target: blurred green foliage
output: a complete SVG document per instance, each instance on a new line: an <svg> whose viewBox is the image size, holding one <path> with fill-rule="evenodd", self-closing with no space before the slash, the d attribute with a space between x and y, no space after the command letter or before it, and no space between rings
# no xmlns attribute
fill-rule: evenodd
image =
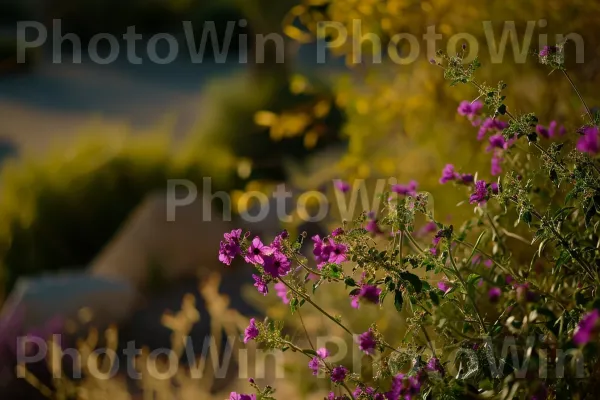
<svg viewBox="0 0 600 400"><path fill-rule="evenodd" d="M300 159L309 155L311 151L337 142L344 117L338 107L327 107L333 100L330 90L323 84L316 84L309 88L295 89L288 80L280 76L262 77L258 79L254 76L239 75L216 80L210 83L205 92L206 98L210 100L203 111L206 117L193 131L184 147L184 157L191 159L203 159L210 158L215 165L227 166L229 160L235 159L235 169L247 169L239 173L235 186L239 187L253 180L281 180L285 179L284 161L290 159ZM256 122L258 112L280 113L284 110L289 112L287 121L291 122L285 126L261 126ZM327 108L326 113L315 115L314 111L320 104ZM309 144L306 138L306 133L315 136ZM214 170L211 176L218 175L220 171Z"/></svg>
<svg viewBox="0 0 600 400"><path fill-rule="evenodd" d="M152 132L137 132L133 135L119 131L111 136L108 128L101 125L83 133L84 140L43 157L26 157L8 162L3 169L1 177L3 188L0 198L0 258L5 289L10 289L19 276L86 266L111 238L132 211L149 192L166 189L167 179L190 179L201 189L203 176L212 178L212 191L242 189L250 182L258 180L271 182L285 179L282 163L289 158L300 159L308 154L312 148L324 146L335 141L343 120L340 110L330 109L305 125L291 136L272 141L269 127L255 125L255 114L262 110L280 111L284 109L312 110L313 105L332 100L325 86L311 87L309 92L293 93L285 76L258 80L253 74L245 73L215 81L203 92L207 104L198 123L179 147L169 141L172 130L169 124L154 127ZM318 131L315 141L309 149L303 144L305 130Z"/></svg>
<svg viewBox="0 0 600 400"><path fill-rule="evenodd" d="M44 158L25 157L19 160L10 160L2 170L2 191L0 199L2 214L0 221L0 255L2 259L2 275L4 285L8 290L19 276L68 268L80 268L86 265L111 238L130 213L150 191L164 189L168 178L186 178L201 183L200 170L185 168L172 159L166 135L136 139L123 137L98 140L86 139L71 148L62 149Z"/></svg>

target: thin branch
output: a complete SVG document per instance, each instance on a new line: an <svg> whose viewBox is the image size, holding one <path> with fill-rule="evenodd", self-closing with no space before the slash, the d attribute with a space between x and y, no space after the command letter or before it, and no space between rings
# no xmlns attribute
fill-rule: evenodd
<svg viewBox="0 0 600 400"><path fill-rule="evenodd" d="M565 76L578 96L579 98L586 110L586 112L592 123L594 119L590 109L587 104L585 100L581 94L568 74L566 70L563 69L562 71Z"/></svg>
<svg viewBox="0 0 600 400"><path fill-rule="evenodd" d="M293 287L283 280L281 280L288 288L298 296L302 298L309 303L329 319L339 326L345 331L353 337L353 333L336 319L328 313L315 303L309 297L293 288Z"/></svg>
<svg viewBox="0 0 600 400"><path fill-rule="evenodd" d="M475 311L478 320L484 332L486 332L485 324L478 308L476 302L471 295L468 288L466 283L462 277L454 260L451 249L449 245L448 250L449 253L448 256L455 273L463 286L466 292L467 296L470 300Z"/></svg>

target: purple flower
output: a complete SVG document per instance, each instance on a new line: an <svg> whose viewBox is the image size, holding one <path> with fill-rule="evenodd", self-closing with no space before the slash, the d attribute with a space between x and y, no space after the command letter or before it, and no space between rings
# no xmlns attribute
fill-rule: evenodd
<svg viewBox="0 0 600 400"><path fill-rule="evenodd" d="M519 284L515 285L516 295L517 300L521 302L531 302L535 301L536 298L535 293L530 290L529 289L529 284L527 283L522 283L524 284Z"/></svg>
<svg viewBox="0 0 600 400"><path fill-rule="evenodd" d="M375 388L370 387L358 386L355 390L353 394L355 398L366 398L376 400L385 400L385 398L383 394L379 393L377 393ZM362 396L364 397L359 397Z"/></svg>
<svg viewBox="0 0 600 400"><path fill-rule="evenodd" d="M559 127L557 132L558 122L556 121L551 121L548 127L547 128L542 125L538 124L536 127L536 132L541 136L545 138L551 138L557 135L563 136L566 132L566 131L563 125Z"/></svg>
<svg viewBox="0 0 600 400"><path fill-rule="evenodd" d="M492 287L489 291L488 293L488 297L489 299L492 303L496 303L499 299L502 293L500 288L496 287Z"/></svg>
<svg viewBox="0 0 600 400"><path fill-rule="evenodd" d="M469 184L474 182L474 176L471 174L461 174L459 178L462 184Z"/></svg>
<svg viewBox="0 0 600 400"><path fill-rule="evenodd" d="M402 195L407 196L414 196L416 195L416 191L418 184L416 181L412 180L407 184L406 185L398 184L392 185L391 188L392 192Z"/></svg>
<svg viewBox="0 0 600 400"><path fill-rule="evenodd" d="M366 225L365 224L365 229L369 232L374 235L382 234L383 232L380 228L376 219L369 219Z"/></svg>
<svg viewBox="0 0 600 400"><path fill-rule="evenodd" d="M387 394L387 398L395 400L401 398L409 400L418 395L420 391L421 384L417 378L413 376L407 377L403 374L398 374L393 378L391 390Z"/></svg>
<svg viewBox="0 0 600 400"><path fill-rule="evenodd" d="M290 300L287 295L287 289L286 285L282 282L279 282L274 285L274 288L276 291L277 296L282 300L283 304L287 304L286 305L290 303Z"/></svg>
<svg viewBox="0 0 600 400"><path fill-rule="evenodd" d="M288 258L283 254L279 252L275 252L274 254L265 256L263 258L263 265L264 271L268 274L273 278L278 278L286 275L290 272L291 268L291 264Z"/></svg>
<svg viewBox="0 0 600 400"><path fill-rule="evenodd" d="M478 132L477 139L481 141L485 136L488 132L492 132L501 131L507 128L509 126L506 122L491 118L487 118L482 124Z"/></svg>
<svg viewBox="0 0 600 400"><path fill-rule="evenodd" d="M499 192L499 186L497 182L493 182L489 184L489 188L490 188L493 194L498 194Z"/></svg>
<svg viewBox="0 0 600 400"><path fill-rule="evenodd" d="M444 184L451 181L458 181L458 183L469 184L473 182L473 175L469 174L460 174L455 171L455 166L451 164L447 164L442 171L442 175L439 181L440 184Z"/></svg>
<svg viewBox="0 0 600 400"><path fill-rule="evenodd" d="M359 335L357 339L358 344L360 350L369 355L373 354L377 345L377 341L373 332L370 328L369 330Z"/></svg>
<svg viewBox="0 0 600 400"><path fill-rule="evenodd" d="M337 366L332 370L331 375L331 381L335 383L342 383L345 379L347 375L348 371L344 366Z"/></svg>
<svg viewBox="0 0 600 400"><path fill-rule="evenodd" d="M342 192L343 193L347 193L350 189L351 188L350 184L344 181L340 180L335 180L334 182L335 188Z"/></svg>
<svg viewBox="0 0 600 400"><path fill-rule="evenodd" d="M321 348L316 351L316 356L311 359L308 364L309 368L313 371L313 375L317 375L321 364L321 360L323 360L329 356L329 353L326 348Z"/></svg>
<svg viewBox="0 0 600 400"><path fill-rule="evenodd" d="M492 176L497 176L501 174L502 172L502 168L501 164L503 160L499 153L495 152L492 157L491 162L491 172Z"/></svg>
<svg viewBox="0 0 600 400"><path fill-rule="evenodd" d="M416 233L416 237L421 237L425 236L430 233L438 231L437 230L437 226L435 222L431 221L429 221L419 229Z"/></svg>
<svg viewBox="0 0 600 400"><path fill-rule="evenodd" d="M365 284L361 286L357 294L351 296L352 301L351 302L352 307L358 309L360 305L360 301L363 300L375 304L379 304L379 297L382 291L377 286Z"/></svg>
<svg viewBox="0 0 600 400"><path fill-rule="evenodd" d="M483 264L484 264L485 267L490 268L493 266L493 261L490 259L486 259Z"/></svg>
<svg viewBox="0 0 600 400"><path fill-rule="evenodd" d="M347 261L347 246L344 244L331 242L331 246L332 250L331 250L328 262L340 265L343 262Z"/></svg>
<svg viewBox="0 0 600 400"><path fill-rule="evenodd" d="M348 248L345 244L337 243L330 239L322 240L318 235L312 237L314 244L313 251L319 270L327 263L341 264L343 262L347 261L347 252Z"/></svg>
<svg viewBox="0 0 600 400"><path fill-rule="evenodd" d="M320 366L321 360L318 358L320 357L314 357L309 361L308 365L309 369L313 370L312 371L312 374L316 376L318 374Z"/></svg>
<svg viewBox="0 0 600 400"><path fill-rule="evenodd" d="M600 317L600 313L598 309L594 309L594 310L584 315L577 327L573 336L573 341L576 345L581 346L586 344L590 341L595 330L596 325Z"/></svg>
<svg viewBox="0 0 600 400"><path fill-rule="evenodd" d="M490 144L486 151L490 151L495 148L504 149L506 148L506 142L503 135L501 134L496 134L489 137L489 142Z"/></svg>
<svg viewBox="0 0 600 400"><path fill-rule="evenodd" d="M255 323L255 319L253 317L250 321L249 325L245 330L244 343L247 343L252 340L257 339L255 338L259 336L259 331Z"/></svg>
<svg viewBox="0 0 600 400"><path fill-rule="evenodd" d="M542 50L539 52L539 56L542 57L546 57L552 54L554 54L558 51L558 47L556 46L544 46Z"/></svg>
<svg viewBox="0 0 600 400"><path fill-rule="evenodd" d="M329 357L329 353L327 349L325 348L319 348L316 352L318 357L322 358L320 359L324 359L328 357Z"/></svg>
<svg viewBox="0 0 600 400"><path fill-rule="evenodd" d="M536 132L541 136L545 138L550 138L550 135L548 129L542 125L538 124L536 127Z"/></svg>
<svg viewBox="0 0 600 400"><path fill-rule="evenodd" d="M559 124L555 121L551 121L548 130L550 137L554 137L556 134L556 129L558 125ZM561 125L558 129L558 135L562 136L565 135L566 131L566 129Z"/></svg>
<svg viewBox="0 0 600 400"><path fill-rule="evenodd" d="M486 202L488 197L487 189L487 185L485 181L483 180L479 180L475 183L475 187L473 192L470 197L470 203L472 204L477 203L480 205Z"/></svg>
<svg viewBox="0 0 600 400"><path fill-rule="evenodd" d="M360 290L359 295L360 298L374 304L379 304L379 297L381 293L381 288L380 290L377 286L371 285L363 285Z"/></svg>
<svg viewBox="0 0 600 400"><path fill-rule="evenodd" d="M256 400L256 395L254 394L240 394L236 392L231 392L229 400Z"/></svg>
<svg viewBox="0 0 600 400"><path fill-rule="evenodd" d="M460 176L455 172L455 168L454 165L450 164L446 164L446 165L442 171L442 175L440 179L439 180L440 184L444 184L450 181L452 181L458 178Z"/></svg>
<svg viewBox="0 0 600 400"><path fill-rule="evenodd" d="M330 250L324 242L319 235L316 235L311 238L314 243L313 251L313 255L314 255L318 265L320 267L325 264L329 260Z"/></svg>
<svg viewBox="0 0 600 400"><path fill-rule="evenodd" d="M446 230L445 229L441 229L436 232L436 234L433 239L432 242L434 246L437 246L441 240L446 234Z"/></svg>
<svg viewBox="0 0 600 400"><path fill-rule="evenodd" d="M258 292L266 296L268 293L268 287L267 283L262 276L253 274L252 276L255 282L254 285L257 288Z"/></svg>
<svg viewBox="0 0 600 400"><path fill-rule="evenodd" d="M588 153L592 155L596 155L600 152L600 148L599 133L598 127L584 127L582 136L579 139L576 146L577 150L584 153Z"/></svg>
<svg viewBox="0 0 600 400"><path fill-rule="evenodd" d="M252 240L245 257L245 261L256 265L258 264L262 265L264 262L264 256L273 254L273 249L269 247L264 245L258 236Z"/></svg>
<svg viewBox="0 0 600 400"><path fill-rule="evenodd" d="M284 230L279 234L275 237L273 241L269 247L271 249L274 251L278 250L279 251L281 250L283 241L289 237L287 230Z"/></svg>
<svg viewBox="0 0 600 400"><path fill-rule="evenodd" d="M445 294L449 292L452 288L453 287L451 283L444 279L445 280L440 280L437 284L438 289L442 291Z"/></svg>
<svg viewBox="0 0 600 400"><path fill-rule="evenodd" d="M471 102L465 100L461 102L457 110L459 114L463 116L467 116L471 120L472 120L479 115L483 107L483 103L478 100Z"/></svg>
<svg viewBox="0 0 600 400"><path fill-rule="evenodd" d="M225 240L229 242L231 241L235 241L239 242L241 238L242 229L235 229L237 230L233 230L229 233L225 233L224 236Z"/></svg>
<svg viewBox="0 0 600 400"><path fill-rule="evenodd" d="M333 392L329 392L328 396L326 400L349 400L349 397L345 396L347 395L342 395L338 396Z"/></svg>
<svg viewBox="0 0 600 400"><path fill-rule="evenodd" d="M337 228L332 232L331 236L334 237L336 237L344 234L344 230L341 228Z"/></svg>
<svg viewBox="0 0 600 400"><path fill-rule="evenodd" d="M226 240L220 242L219 257L219 261L227 265L230 265L232 261L237 255L241 254L240 243L241 234L242 230L238 228L237 230L233 230L229 233L224 233L224 239Z"/></svg>
<svg viewBox="0 0 600 400"><path fill-rule="evenodd" d="M426 369L431 372L438 372L443 375L444 375L444 371L441 363L439 359L435 357L431 357L433 358L430 358L427 364Z"/></svg>

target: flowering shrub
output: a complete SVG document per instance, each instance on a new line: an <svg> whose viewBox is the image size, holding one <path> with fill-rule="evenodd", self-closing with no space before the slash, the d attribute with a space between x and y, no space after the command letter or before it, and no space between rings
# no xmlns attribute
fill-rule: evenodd
<svg viewBox="0 0 600 400"><path fill-rule="evenodd" d="M475 79L480 62L464 63L462 53L452 56L441 54L431 63L440 68L452 85L467 84L473 87L478 98L460 103L457 111L478 129L476 140L489 140L492 181L469 171L458 172L450 162L441 172L440 183L467 189L469 203L475 205L474 216L457 227L436 220L428 210L429 195L417 192L417 182L389 187L382 210L366 210L357 220L344 222L327 237L311 237L312 255L307 258L301 251L305 235L293 241L285 231L266 246L260 238L238 230L226 234L218 257L227 265L238 256L255 268L254 285L262 295L268 295L271 285L294 314L304 307L313 307L348 334L359 351L372 358L373 374L365 374L331 361L327 348L303 348L286 335L280 322L251 320L243 341L258 341L268 349L291 350L307 356L307 373L328 375L333 387L328 399L362 399L366 400L494 398L509 399L585 398L595 387L600 368L596 335L600 313L598 248L600 217L600 169L595 157L600 151L598 139L600 118L579 95L585 109L582 126L575 130L561 126L558 121L542 122L532 113L519 114L510 109L503 93L506 83L490 86ZM368 312L369 307L388 307L409 313L405 338L385 337L375 322L365 332L353 332L349 326L353 316L336 317L315 302L313 294L330 285L345 286L351 307ZM572 82L563 64L564 44L539 50L539 61ZM230 399L274 399L274 388L261 389L252 381L256 394L232 393ZM337 191L348 192L351 185L336 183ZM419 227L423 215L429 221Z"/></svg>

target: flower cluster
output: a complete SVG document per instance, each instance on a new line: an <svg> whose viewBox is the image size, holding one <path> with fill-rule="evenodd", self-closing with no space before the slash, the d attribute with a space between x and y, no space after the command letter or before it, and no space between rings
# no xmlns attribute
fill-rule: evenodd
<svg viewBox="0 0 600 400"><path fill-rule="evenodd" d="M442 175L439 181L442 185L443 184L453 181L464 184L470 184L474 182L474 178L472 174L461 174L456 172L454 164L447 164L442 171Z"/></svg>
<svg viewBox="0 0 600 400"><path fill-rule="evenodd" d="M347 260L346 251L347 253L347 246L341 243L337 243L331 238L325 238L325 240L321 239L317 234L311 238L314 243L313 254L317 262L317 267L321 270L326 263L341 264Z"/></svg>
<svg viewBox="0 0 600 400"><path fill-rule="evenodd" d="M293 242L284 231L269 244L238 229L224 235L218 258L228 266L238 256L254 268L253 283L259 293L268 296L270 284L293 315L303 306L326 317L322 320L339 327L358 354L373 361L373 375L350 371L349 365L330 355L326 348L314 349L305 325L306 340L284 336L279 326L251 319L244 333L244 343L255 339L271 348L294 351L308 358L307 373L326 377L333 389L326 398L334 400L380 400L453 399L486 397L535 399L570 398L593 391L594 385L587 377L600 367L597 343L600 332L600 275L598 271L600 232L600 167L599 116L588 111L586 125L572 133L554 120L543 126L533 114L513 115L505 103L503 82L492 88L475 81L476 61L468 65L458 56L443 56L438 64L452 83L473 83L481 100L461 102L457 111L479 129L477 140L486 140L485 150L492 155L492 178L458 171L452 163L444 165L439 184L455 183L456 189L466 189L463 203L475 204L473 216L459 224L442 223L428 210L427 199L416 193L418 182L390 185L382 195L383 205L343 224L326 237L302 235ZM331 315L329 307L318 305L316 294L324 289L344 306L344 301L369 319L373 309L402 315L402 334L398 336L399 326L370 319L368 327L353 322L353 315ZM539 372L550 352L557 364L562 351L576 351L584 362L559 366L562 379L551 379ZM562 70L562 46L543 48L539 56L543 64ZM336 181L336 190L346 193L352 188L346 181ZM252 395L231 394L231 399L246 400ZM528 360L513 369L521 354ZM514 354L505 350L513 345L518 349Z"/></svg>

